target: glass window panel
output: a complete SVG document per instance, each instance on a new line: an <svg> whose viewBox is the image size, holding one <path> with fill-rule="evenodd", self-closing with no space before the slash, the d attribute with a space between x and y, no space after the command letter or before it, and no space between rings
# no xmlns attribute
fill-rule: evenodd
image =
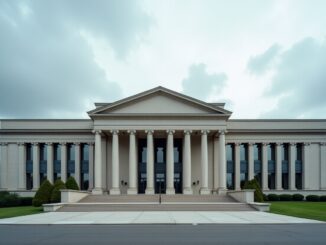
<svg viewBox="0 0 326 245"><path fill-rule="evenodd" d="M142 163L146 163L147 161L147 147L143 147L142 149L142 153L141 157L142 157L141 161Z"/></svg>
<svg viewBox="0 0 326 245"><path fill-rule="evenodd" d="M180 162L179 157L179 152L178 147L174 147L174 161L175 163L179 163Z"/></svg>
<svg viewBox="0 0 326 245"><path fill-rule="evenodd" d="M302 158L302 144L297 144L296 147L297 156L297 160L300 160L301 162Z"/></svg>
<svg viewBox="0 0 326 245"><path fill-rule="evenodd" d="M248 160L247 151L247 145L243 144L241 144L240 147L240 161L244 161Z"/></svg>
<svg viewBox="0 0 326 245"><path fill-rule="evenodd" d="M89 160L89 145L87 144L83 144L82 151L82 160Z"/></svg>
<svg viewBox="0 0 326 245"><path fill-rule="evenodd" d="M227 144L226 149L226 160L228 161L232 161L234 160L233 156L234 154L233 145L229 144Z"/></svg>
<svg viewBox="0 0 326 245"><path fill-rule="evenodd" d="M253 148L254 150L254 160L261 160L261 145L259 144L255 144Z"/></svg>
<svg viewBox="0 0 326 245"><path fill-rule="evenodd" d="M68 147L68 160L75 160L75 146L72 144L71 143Z"/></svg>
<svg viewBox="0 0 326 245"><path fill-rule="evenodd" d="M163 149L162 147L158 147L157 150L157 162L159 163L163 163L164 162L164 158Z"/></svg>

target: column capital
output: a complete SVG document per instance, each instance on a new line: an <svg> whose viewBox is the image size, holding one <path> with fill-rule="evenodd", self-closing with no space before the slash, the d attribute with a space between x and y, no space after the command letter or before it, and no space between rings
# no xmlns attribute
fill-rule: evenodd
<svg viewBox="0 0 326 245"><path fill-rule="evenodd" d="M60 142L61 147L62 146L65 145L67 145L67 142Z"/></svg>
<svg viewBox="0 0 326 245"><path fill-rule="evenodd" d="M276 144L275 142L276 146L280 146L284 144L281 142L276 142Z"/></svg>
<svg viewBox="0 0 326 245"><path fill-rule="evenodd" d="M94 145L94 142L87 142L88 145Z"/></svg>
<svg viewBox="0 0 326 245"><path fill-rule="evenodd" d="M248 146L252 146L256 144L253 142L248 142Z"/></svg>
<svg viewBox="0 0 326 245"><path fill-rule="evenodd" d="M184 134L186 135L190 135L192 132L192 130L184 130Z"/></svg>
<svg viewBox="0 0 326 245"><path fill-rule="evenodd" d="M53 145L53 142L46 142L46 145L51 146Z"/></svg>
<svg viewBox="0 0 326 245"><path fill-rule="evenodd" d="M92 133L96 134L100 134L101 135L102 134L102 130L99 130L95 129L97 130L92 130Z"/></svg>
<svg viewBox="0 0 326 245"><path fill-rule="evenodd" d="M289 145L292 146L296 146L297 143L295 142L290 142Z"/></svg>
<svg viewBox="0 0 326 245"><path fill-rule="evenodd" d="M152 135L154 132L154 130L145 130L145 133L149 134L147 135Z"/></svg>
<svg viewBox="0 0 326 245"><path fill-rule="evenodd" d="M0 145L3 146L7 146L9 144L6 142L1 142Z"/></svg>
<svg viewBox="0 0 326 245"><path fill-rule="evenodd" d="M167 130L166 129L167 134L171 135L172 133L172 136L175 132L175 130L169 130L171 129Z"/></svg>
<svg viewBox="0 0 326 245"><path fill-rule="evenodd" d="M18 146L24 146L25 144L25 142L17 142Z"/></svg>
<svg viewBox="0 0 326 245"><path fill-rule="evenodd" d="M238 147L239 146L241 145L241 142L235 142L234 145Z"/></svg>
<svg viewBox="0 0 326 245"><path fill-rule="evenodd" d="M304 146L310 146L311 142L304 142Z"/></svg>
<svg viewBox="0 0 326 245"><path fill-rule="evenodd" d="M34 146L38 146L39 144L39 142L32 142L33 147Z"/></svg>
<svg viewBox="0 0 326 245"><path fill-rule="evenodd" d="M203 135L207 135L210 131L211 130L201 130L201 134Z"/></svg>
<svg viewBox="0 0 326 245"><path fill-rule="evenodd" d="M227 132L227 130L223 130L225 129L221 130L218 130L219 134L221 135L225 135Z"/></svg>
<svg viewBox="0 0 326 245"><path fill-rule="evenodd" d="M119 130L110 130L110 132L114 135L118 135L119 134Z"/></svg>
<svg viewBox="0 0 326 245"><path fill-rule="evenodd" d="M269 145L271 143L267 142L262 142L262 145L265 146Z"/></svg>
<svg viewBox="0 0 326 245"><path fill-rule="evenodd" d="M135 135L137 131L135 130L128 130L127 132L131 135Z"/></svg>
<svg viewBox="0 0 326 245"><path fill-rule="evenodd" d="M74 142L74 145L78 146L82 143L79 142Z"/></svg>

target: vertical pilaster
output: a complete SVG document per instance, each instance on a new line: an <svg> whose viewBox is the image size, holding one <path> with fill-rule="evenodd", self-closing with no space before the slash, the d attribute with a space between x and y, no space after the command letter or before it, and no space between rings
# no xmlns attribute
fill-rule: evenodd
<svg viewBox="0 0 326 245"><path fill-rule="evenodd" d="M8 165L8 144L6 143L1 143L1 156L0 173L0 189L2 190L6 190L8 186L7 183Z"/></svg>
<svg viewBox="0 0 326 245"><path fill-rule="evenodd" d="M67 146L66 142L59 143L61 144L61 180L64 182L66 182L67 178Z"/></svg>
<svg viewBox="0 0 326 245"><path fill-rule="evenodd" d="M149 130L145 131L147 134L147 164L146 168L147 174L146 172L147 178L147 183L146 187L145 194L154 194L154 148L153 135L154 131L152 130Z"/></svg>
<svg viewBox="0 0 326 245"><path fill-rule="evenodd" d="M113 195L120 195L119 180L120 180L119 171L119 137L118 135L119 131L117 130L113 130L111 131L112 135L112 189L111 187L110 194Z"/></svg>
<svg viewBox="0 0 326 245"><path fill-rule="evenodd" d="M136 148L136 130L130 130L128 131L129 135L129 187L127 191L127 194L137 194L137 167Z"/></svg>
<svg viewBox="0 0 326 245"><path fill-rule="evenodd" d="M210 194L210 192L208 188L208 156L207 139L207 135L209 132L209 130L202 130L201 133L201 185L200 194L205 195Z"/></svg>
<svg viewBox="0 0 326 245"><path fill-rule="evenodd" d="M326 190L326 142L321 142L320 145L320 189L322 190Z"/></svg>
<svg viewBox="0 0 326 245"><path fill-rule="evenodd" d="M290 151L289 158L289 189L292 190L296 190L295 183L295 170L296 152L296 143L290 143L290 148L289 146Z"/></svg>
<svg viewBox="0 0 326 245"><path fill-rule="evenodd" d="M53 160L53 144L54 143L50 142L48 143L47 144L47 178L49 182L53 184L54 176L53 171L54 167Z"/></svg>
<svg viewBox="0 0 326 245"><path fill-rule="evenodd" d="M189 195L193 194L192 188L191 185L191 135L192 131L190 130L185 130L184 133L184 150L183 169L183 194L189 194Z"/></svg>
<svg viewBox="0 0 326 245"><path fill-rule="evenodd" d="M37 190L40 186L40 154L39 143L33 143L33 190Z"/></svg>
<svg viewBox="0 0 326 245"><path fill-rule="evenodd" d="M235 190L240 190L240 145L242 144L238 143L235 143Z"/></svg>
<svg viewBox="0 0 326 245"><path fill-rule="evenodd" d="M282 144L280 143L276 143L276 190L282 190L282 157L281 152Z"/></svg>
<svg viewBox="0 0 326 245"><path fill-rule="evenodd" d="M263 159L262 166L262 190L268 190L268 164L267 151L267 147L268 143L263 143L262 146L262 161Z"/></svg>
<svg viewBox="0 0 326 245"><path fill-rule="evenodd" d="M174 183L174 145L173 138L174 130L167 130L167 145L166 158L167 164L166 162L167 184L166 193L167 195L171 195L175 194Z"/></svg>
<svg viewBox="0 0 326 245"><path fill-rule="evenodd" d="M103 133L99 130L95 130L97 131L94 131L95 135L95 154L94 171L95 175L94 176L94 185L95 187L92 191L93 194L103 194L102 181L102 146L101 133Z"/></svg>
<svg viewBox="0 0 326 245"><path fill-rule="evenodd" d="M78 142L77 142L73 145L75 145L75 179L79 187L81 187L81 180L80 176L81 172L81 144Z"/></svg>
<svg viewBox="0 0 326 245"><path fill-rule="evenodd" d="M254 160L253 145L255 144L251 143L248 143L248 180L250 180L254 179Z"/></svg>
<svg viewBox="0 0 326 245"><path fill-rule="evenodd" d="M218 190L219 186L219 156L218 152L219 148L219 140L218 135L214 135L213 142L213 178L214 178L213 182L213 186L214 190Z"/></svg>
<svg viewBox="0 0 326 245"><path fill-rule="evenodd" d="M307 190L309 189L308 182L308 171L309 167L310 153L310 144L309 142L305 142L303 146L302 170L302 186L303 190Z"/></svg>
<svg viewBox="0 0 326 245"><path fill-rule="evenodd" d="M89 145L89 188L87 189L92 190L94 187L94 144L95 143L91 142L87 145Z"/></svg>
<svg viewBox="0 0 326 245"><path fill-rule="evenodd" d="M219 174L220 172L219 181L220 179L219 193L227 192L226 191L226 156L225 139L225 135L226 131L224 130L220 130L219 133L219 156L220 158L219 163L220 169Z"/></svg>
<svg viewBox="0 0 326 245"><path fill-rule="evenodd" d="M18 143L19 155L19 180L18 188L21 190L26 190L26 148L25 143L20 143L22 142Z"/></svg>

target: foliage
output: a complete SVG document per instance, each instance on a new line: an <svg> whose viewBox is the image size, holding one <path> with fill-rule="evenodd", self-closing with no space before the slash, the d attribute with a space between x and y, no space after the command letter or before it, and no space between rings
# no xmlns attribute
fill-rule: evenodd
<svg viewBox="0 0 326 245"><path fill-rule="evenodd" d="M8 207L19 206L20 204L20 199L17 194L10 194L9 192L4 194L3 194L0 199L0 207Z"/></svg>
<svg viewBox="0 0 326 245"><path fill-rule="evenodd" d="M279 196L279 200L282 201L292 201L293 200L293 196L290 194L280 194Z"/></svg>
<svg viewBox="0 0 326 245"><path fill-rule="evenodd" d="M300 194L293 194L292 197L293 201L303 201L304 200L304 196Z"/></svg>
<svg viewBox="0 0 326 245"><path fill-rule="evenodd" d="M19 207L20 206L30 206L32 205L33 197L19 197L20 203Z"/></svg>
<svg viewBox="0 0 326 245"><path fill-rule="evenodd" d="M322 195L321 197L320 195L320 201L322 202L326 202L326 195Z"/></svg>
<svg viewBox="0 0 326 245"><path fill-rule="evenodd" d="M278 195L276 194L268 194L267 197L269 201L279 201L280 199Z"/></svg>
<svg viewBox="0 0 326 245"><path fill-rule="evenodd" d="M54 187L51 194L51 202L53 203L57 203L61 201L61 194L60 190L63 189L67 188L66 187L64 183L61 179L57 179L54 184Z"/></svg>
<svg viewBox="0 0 326 245"><path fill-rule="evenodd" d="M320 200L319 196L315 195L307 195L306 197L306 201L317 202Z"/></svg>
<svg viewBox="0 0 326 245"><path fill-rule="evenodd" d="M66 188L68 189L75 190L79 190L79 187L75 179L73 178L75 177L70 176L67 180L66 184Z"/></svg>
<svg viewBox="0 0 326 245"><path fill-rule="evenodd" d="M53 185L47 180L45 180L40 187L36 193L33 199L33 206L38 207L42 205L50 202L52 190L53 190Z"/></svg>
<svg viewBox="0 0 326 245"><path fill-rule="evenodd" d="M253 189L255 190L254 195L254 201L257 202L262 202L264 201L263 194L261 190L261 188L257 180L255 178L249 181L246 181L243 187L243 189Z"/></svg>

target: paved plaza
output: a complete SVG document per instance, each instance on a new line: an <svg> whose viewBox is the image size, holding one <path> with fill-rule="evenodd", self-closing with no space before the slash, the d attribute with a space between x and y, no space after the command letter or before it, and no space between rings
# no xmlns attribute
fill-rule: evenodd
<svg viewBox="0 0 326 245"><path fill-rule="evenodd" d="M165 211L153 212L148 211L144 212L53 212L3 219L0 220L0 224L287 224L310 223L324 223L324 222L281 215L263 212L251 211L234 212L224 211Z"/></svg>

